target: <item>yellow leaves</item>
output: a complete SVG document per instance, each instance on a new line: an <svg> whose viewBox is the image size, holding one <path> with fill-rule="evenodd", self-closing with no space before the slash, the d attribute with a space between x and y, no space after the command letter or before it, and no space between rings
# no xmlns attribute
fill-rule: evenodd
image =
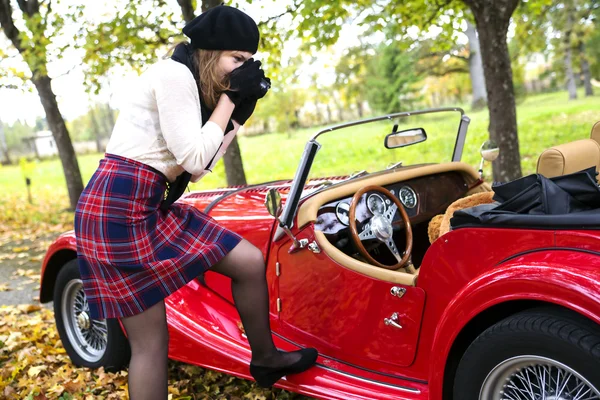
<svg viewBox="0 0 600 400"><path fill-rule="evenodd" d="M65 353L56 330L52 311L34 305L26 306L0 306L0 398L8 400L26 399L31 400L119 400L128 398L127 371L108 372L101 368L94 370L75 367ZM168 400L282 400L307 399L305 397L277 389L269 390L259 388L252 382L191 365L170 361L168 371L169 377Z"/></svg>
<svg viewBox="0 0 600 400"><path fill-rule="evenodd" d="M11 290L9 286L6 284L0 284L0 292L4 292L9 291Z"/></svg>
<svg viewBox="0 0 600 400"><path fill-rule="evenodd" d="M16 307L24 313L28 314L32 312L38 311L42 308L38 305L29 304L27 305L20 305Z"/></svg>
<svg viewBox="0 0 600 400"><path fill-rule="evenodd" d="M47 369L48 367L44 365L40 365L40 366L31 367L27 372L27 374L30 378L34 378L38 376L40 373L41 372Z"/></svg>
<svg viewBox="0 0 600 400"><path fill-rule="evenodd" d="M23 246L25 247L15 247L11 250L15 253L20 253L24 252L29 251L30 248L27 246Z"/></svg>

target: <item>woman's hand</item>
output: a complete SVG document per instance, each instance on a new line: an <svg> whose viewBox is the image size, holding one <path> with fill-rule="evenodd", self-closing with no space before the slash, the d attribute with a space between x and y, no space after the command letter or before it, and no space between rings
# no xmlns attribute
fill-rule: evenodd
<svg viewBox="0 0 600 400"><path fill-rule="evenodd" d="M231 72L229 76L230 82L230 90L226 91L225 93L237 107L244 101L248 99L256 100L264 96L261 90L261 82L265 77L264 72L261 68L261 62L250 59L240 67Z"/></svg>

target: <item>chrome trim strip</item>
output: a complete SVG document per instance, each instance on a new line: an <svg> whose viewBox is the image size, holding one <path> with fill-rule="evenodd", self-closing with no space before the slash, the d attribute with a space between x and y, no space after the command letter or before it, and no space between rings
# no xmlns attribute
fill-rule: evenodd
<svg viewBox="0 0 600 400"><path fill-rule="evenodd" d="M323 365L322 364L318 364L319 367L333 372L339 374L361 381L385 387L396 389L404 392L416 394L420 394L422 392L418 389L415 389L402 386L398 386L369 379L356 376L349 373L340 371Z"/></svg>

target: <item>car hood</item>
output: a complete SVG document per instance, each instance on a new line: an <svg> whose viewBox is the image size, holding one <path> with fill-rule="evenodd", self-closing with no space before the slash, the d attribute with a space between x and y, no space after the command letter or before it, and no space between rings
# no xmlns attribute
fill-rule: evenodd
<svg viewBox="0 0 600 400"><path fill-rule="evenodd" d="M284 204L287 199L291 186L292 180L279 180L260 184L207 190L191 192L184 195L178 202L189 204L212 217L225 227L239 234L263 251L265 257L268 250L269 241L272 236L275 220L268 212L264 205L265 197L269 189L275 188L279 192ZM322 187L324 182L336 183L347 178L342 176L337 176L310 180L305 187L306 192L315 191Z"/></svg>

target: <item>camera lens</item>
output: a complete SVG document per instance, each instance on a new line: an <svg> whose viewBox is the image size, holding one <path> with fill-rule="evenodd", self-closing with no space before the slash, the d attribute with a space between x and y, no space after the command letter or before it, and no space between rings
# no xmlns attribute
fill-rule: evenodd
<svg viewBox="0 0 600 400"><path fill-rule="evenodd" d="M267 81L264 79L262 79L260 83L261 94L264 96L270 88L271 86L268 81Z"/></svg>

